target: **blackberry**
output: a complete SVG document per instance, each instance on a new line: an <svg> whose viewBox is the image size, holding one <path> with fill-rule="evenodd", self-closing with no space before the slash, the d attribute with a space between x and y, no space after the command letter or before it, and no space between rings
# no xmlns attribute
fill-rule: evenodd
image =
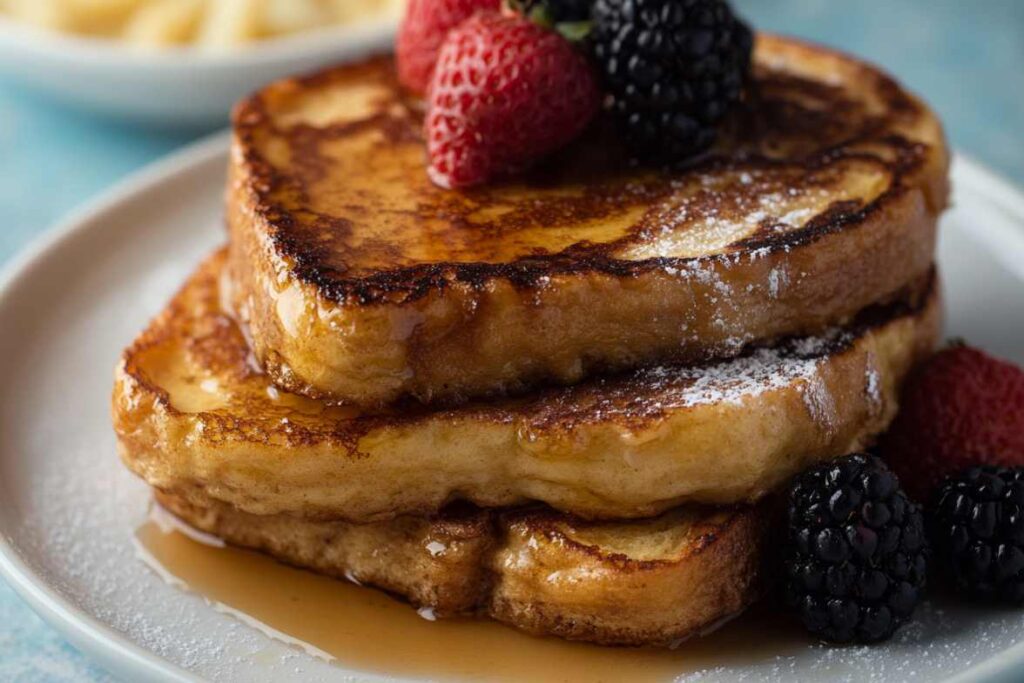
<svg viewBox="0 0 1024 683"><path fill-rule="evenodd" d="M783 549L786 574L786 601L812 633L834 642L875 642L887 639L911 616L922 595L926 583L927 559L926 536L922 514L900 489L898 479L878 457L857 453L799 474L791 486L788 502L788 538Z"/></svg>
<svg viewBox="0 0 1024 683"><path fill-rule="evenodd" d="M936 559L944 570L949 573L959 588L976 597L1017 605L1024 604L1024 469L985 466L972 468L947 480L936 493L929 526Z"/></svg>
<svg viewBox="0 0 1024 683"><path fill-rule="evenodd" d="M588 20L590 16L592 0L513 0L512 6L526 16L540 17L545 21L552 24L556 24L568 22L579 22Z"/></svg>
<svg viewBox="0 0 1024 683"><path fill-rule="evenodd" d="M716 126L739 99L750 65L753 36L751 30L735 16L726 0L596 0L592 12L593 25L590 34L592 50L611 100L611 108L619 121L632 152L638 157L670 164L681 161L707 150L716 140Z"/></svg>

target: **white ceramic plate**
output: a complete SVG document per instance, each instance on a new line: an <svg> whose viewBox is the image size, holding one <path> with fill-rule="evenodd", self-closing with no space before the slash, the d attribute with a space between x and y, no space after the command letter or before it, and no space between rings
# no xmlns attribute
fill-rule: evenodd
<svg viewBox="0 0 1024 683"><path fill-rule="evenodd" d="M168 586L134 557L131 534L144 517L149 493L117 460L108 415L111 370L121 349L160 307L204 254L222 240L221 203L227 139L219 137L193 147L139 174L45 237L7 269L0 282L0 375L4 391L0 409L0 571L30 605L81 649L127 681L177 681L202 680L264 681L364 679L375 678L309 657L209 607L201 598ZM829 680L1020 680L1024 675L1024 611L977 610L953 604L929 603L915 622L888 644L870 648L809 647L795 655L706 672L702 680L772 679ZM1024 363L1024 197L982 168L961 159L955 167L956 206L944 220L941 258L949 296L949 332L1004 356Z"/></svg>
<svg viewBox="0 0 1024 683"><path fill-rule="evenodd" d="M149 52L130 49L116 42L48 32L29 27L0 15L0 68L9 75L69 103L136 122L166 126L213 126L225 124L233 102L264 84L289 75L311 71L321 66L352 60L390 48L395 29L395 19L376 19L265 41L224 53L207 53L189 47Z"/></svg>

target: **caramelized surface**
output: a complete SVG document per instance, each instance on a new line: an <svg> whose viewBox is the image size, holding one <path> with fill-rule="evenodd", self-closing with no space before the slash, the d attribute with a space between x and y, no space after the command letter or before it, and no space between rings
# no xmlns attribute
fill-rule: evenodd
<svg viewBox="0 0 1024 683"><path fill-rule="evenodd" d="M522 394L539 386L577 383L589 377L667 363L697 363L732 357L752 347L845 325L865 308L893 301L932 267L938 215L946 204L948 156L940 125L930 110L878 70L850 57L791 39L760 36L749 97L724 126L720 143L709 155L673 172L631 166L605 121L524 175L468 191L441 190L427 179L417 104L404 99L386 57L273 84L238 106L227 203L234 308L248 330L255 356L279 386L313 398L377 409L411 396L423 403L450 405L481 398Z"/></svg>
<svg viewBox="0 0 1024 683"><path fill-rule="evenodd" d="M282 255L295 260L298 276L340 301L351 294L361 301L415 297L443 279L438 267L447 264L443 277L473 282L495 276L532 280L545 274L593 269L618 274L665 263L663 259L689 259L794 244L854 221L905 186L914 186L926 167L944 163L940 131L928 111L884 75L859 63L791 41L761 37L750 96L726 126L721 143L710 156L679 172L658 172L632 167L612 134L599 124L576 144L521 177L465 192L446 191L431 184L425 172L420 111L398 89L390 60L385 58L274 86L240 106L235 120L243 160L255 179L256 207L269 221L270 235ZM928 188L935 205L944 203L943 188Z"/></svg>
<svg viewBox="0 0 1024 683"><path fill-rule="evenodd" d="M661 366L521 397L440 410L411 403L376 413L329 405L280 390L253 362L244 335L220 304L225 255L220 251L203 266L161 316L129 347L118 370L113 412L121 453L126 464L156 488L181 495L211 497L255 514L290 513L318 519L377 520L408 514L429 514L460 498L488 508L539 501L580 516L607 519L651 516L685 502L726 503L756 501L808 465L862 448L887 426L895 412L899 387L912 366L932 349L938 330L939 306L931 276L907 293L903 303L866 311L852 327L757 350L734 360L698 366Z"/></svg>

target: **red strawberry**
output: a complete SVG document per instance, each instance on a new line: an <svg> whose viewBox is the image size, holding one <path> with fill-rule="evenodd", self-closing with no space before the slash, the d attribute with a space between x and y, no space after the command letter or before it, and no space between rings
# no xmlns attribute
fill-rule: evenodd
<svg viewBox="0 0 1024 683"><path fill-rule="evenodd" d="M501 0L409 0L405 16L400 26L396 42L396 54L399 79L404 86L416 94L425 94L437 59L438 51L448 32L478 11L484 10L495 11L500 8Z"/></svg>
<svg viewBox="0 0 1024 683"><path fill-rule="evenodd" d="M904 391L902 408L893 426L881 443L883 454L909 493L920 501L926 501L944 477L975 465L1024 466L1024 370L969 347L954 347L937 354L912 378Z"/></svg>
<svg viewBox="0 0 1024 683"><path fill-rule="evenodd" d="M563 37L520 16L488 13L474 16L449 33L441 49L431 85L425 127L432 180L444 187L463 187L481 183L497 175L512 172L568 143L580 134L600 108L601 97L596 78L586 58Z"/></svg>

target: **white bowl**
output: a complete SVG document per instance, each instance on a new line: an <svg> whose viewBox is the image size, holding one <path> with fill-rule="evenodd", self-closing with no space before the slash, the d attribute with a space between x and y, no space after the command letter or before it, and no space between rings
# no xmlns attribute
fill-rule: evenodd
<svg viewBox="0 0 1024 683"><path fill-rule="evenodd" d="M0 16L0 71L73 105L136 122L160 126L207 127L224 124L234 102L267 82L334 63L354 60L390 49L396 26L392 18L365 21L252 44L230 52L211 53L188 47L149 51L128 47L115 41L81 37L42 31Z"/></svg>

